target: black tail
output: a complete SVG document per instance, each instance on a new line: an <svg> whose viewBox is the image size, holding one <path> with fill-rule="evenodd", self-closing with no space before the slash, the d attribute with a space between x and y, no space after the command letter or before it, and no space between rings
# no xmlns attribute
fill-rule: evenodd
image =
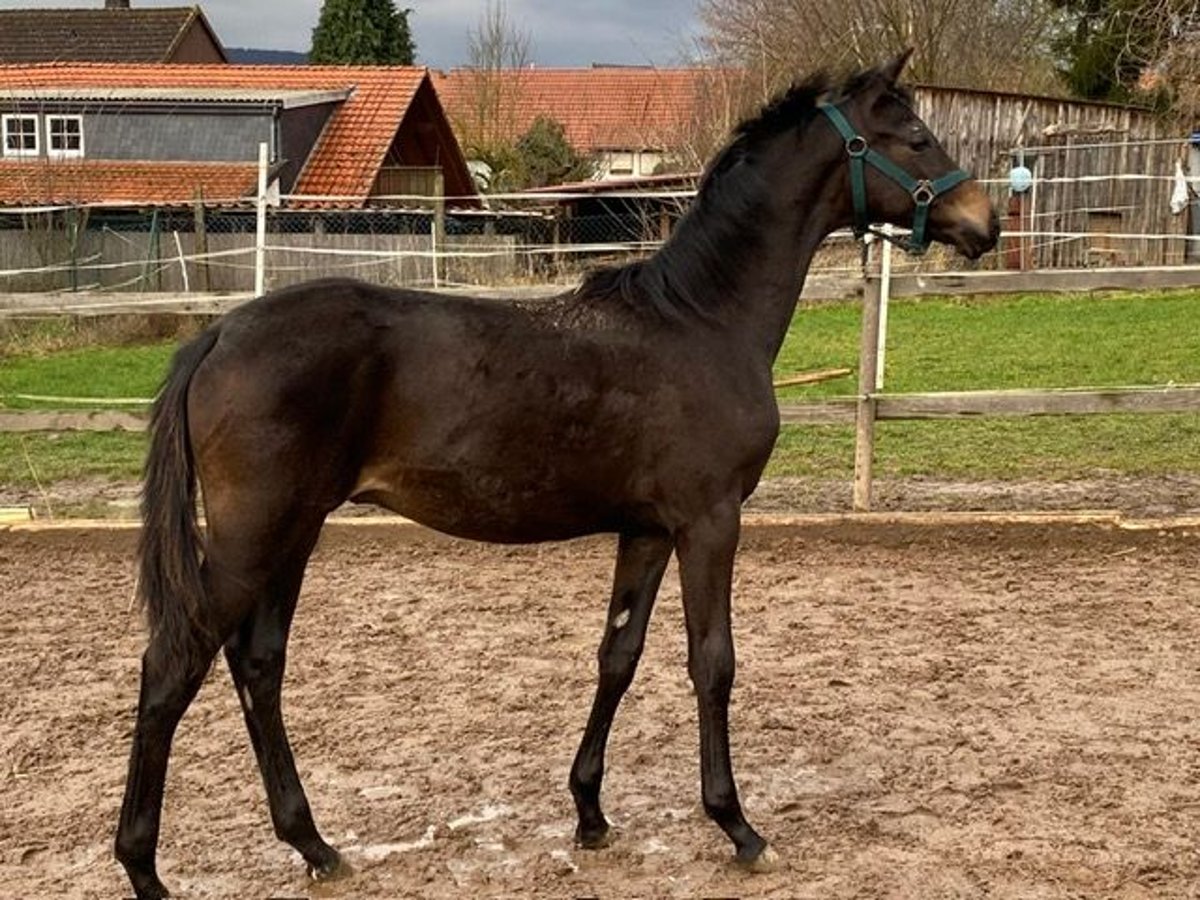
<svg viewBox="0 0 1200 900"><path fill-rule="evenodd" d="M189 667L190 659L217 640L203 613L204 590L201 573L202 540L196 514L196 478L188 431L187 408L188 389L195 372L216 342L220 329L215 325L177 351L170 371L152 411L150 448L145 466L141 508L143 525L139 543L140 575L139 592L146 610L156 664L177 670Z"/></svg>

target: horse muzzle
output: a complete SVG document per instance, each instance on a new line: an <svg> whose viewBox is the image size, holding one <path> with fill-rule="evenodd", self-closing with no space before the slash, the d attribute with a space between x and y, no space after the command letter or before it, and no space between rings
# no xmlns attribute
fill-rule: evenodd
<svg viewBox="0 0 1200 900"><path fill-rule="evenodd" d="M987 194L977 182L971 180L957 186L944 196L934 205L931 217L932 230L937 239L953 246L963 255L973 260L978 258L996 246L1000 233L999 217Z"/></svg>

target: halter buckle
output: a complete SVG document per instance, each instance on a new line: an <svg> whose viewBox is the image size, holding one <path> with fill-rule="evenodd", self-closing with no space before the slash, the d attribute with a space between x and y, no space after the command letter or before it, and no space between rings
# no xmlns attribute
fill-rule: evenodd
<svg viewBox="0 0 1200 900"><path fill-rule="evenodd" d="M860 135L853 135L847 139L845 145L847 154L852 158L858 158L865 157L869 149L868 143L864 137Z"/></svg>
<svg viewBox="0 0 1200 900"><path fill-rule="evenodd" d="M911 195L914 202L917 206L929 206L938 194L929 180L921 180L913 189Z"/></svg>

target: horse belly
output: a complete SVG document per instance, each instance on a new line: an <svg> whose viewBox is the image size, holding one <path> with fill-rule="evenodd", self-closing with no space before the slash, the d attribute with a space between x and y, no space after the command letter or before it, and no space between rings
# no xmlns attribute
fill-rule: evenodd
<svg viewBox="0 0 1200 900"><path fill-rule="evenodd" d="M625 515L609 500L600 500L589 490L572 490L569 486L512 479L511 474L472 473L454 469L408 468L387 478L364 473L350 498L353 502L378 504L426 526L457 537L497 543L525 543L567 539L593 533L618 530L634 516Z"/></svg>

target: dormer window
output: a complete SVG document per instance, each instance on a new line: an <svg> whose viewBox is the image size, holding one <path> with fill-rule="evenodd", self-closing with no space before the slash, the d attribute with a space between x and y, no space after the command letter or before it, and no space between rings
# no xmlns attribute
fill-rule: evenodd
<svg viewBox="0 0 1200 900"><path fill-rule="evenodd" d="M47 155L54 157L82 157L84 153L82 116L49 115L46 119L47 125Z"/></svg>
<svg viewBox="0 0 1200 900"><path fill-rule="evenodd" d="M38 121L36 116L26 115L4 115L2 118L3 156L17 156L22 157L37 156L39 152L39 142Z"/></svg>

